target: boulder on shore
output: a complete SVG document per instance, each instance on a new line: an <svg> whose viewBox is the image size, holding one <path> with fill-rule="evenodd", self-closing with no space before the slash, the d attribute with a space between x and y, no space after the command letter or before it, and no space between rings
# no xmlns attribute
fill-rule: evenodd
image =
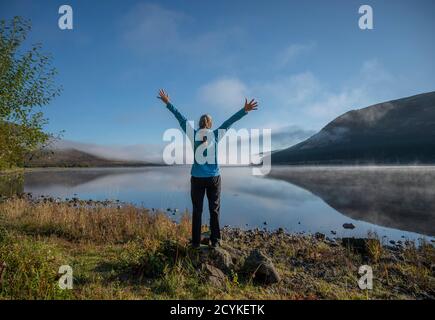
<svg viewBox="0 0 435 320"><path fill-rule="evenodd" d="M227 280L227 276L220 269L215 267L215 266L205 263L203 264L202 265L202 272L206 275L207 279L208 282L212 285L216 287L224 287Z"/></svg>
<svg viewBox="0 0 435 320"><path fill-rule="evenodd" d="M271 284L276 283L281 281L281 278L278 273L273 263L269 257L268 257L258 249L255 249L251 251L248 257L247 257L243 266L243 271L251 275L255 282L263 284Z"/></svg>
<svg viewBox="0 0 435 320"><path fill-rule="evenodd" d="M271 259L262 252L257 249L252 250L247 257L245 253L225 244L216 248L211 248L207 246L201 246L199 250L199 261L201 266L200 269L206 276L208 281L214 285L218 286L222 286L227 278L229 276L234 272L248 275L249 277L253 278L256 283L266 285L279 282L281 279Z"/></svg>

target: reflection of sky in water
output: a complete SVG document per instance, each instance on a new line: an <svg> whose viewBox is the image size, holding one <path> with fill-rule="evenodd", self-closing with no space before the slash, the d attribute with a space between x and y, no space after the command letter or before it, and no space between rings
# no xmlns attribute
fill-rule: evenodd
<svg viewBox="0 0 435 320"><path fill-rule="evenodd" d="M281 227L291 232L321 232L332 237L331 230L337 231L337 236L366 236L369 231L374 231L379 235L398 240L402 237L416 239L419 235L415 233L386 228L347 217L338 212L319 198L308 191L284 181L252 176L250 168L233 168L222 168L221 224L246 228L259 227L265 227L273 229ZM40 195L50 195L55 197L68 198L76 196L82 199L102 200L107 199L117 199L151 208L168 209L178 208L180 212L191 208L190 195L190 169L186 167L149 167L151 168L103 169L42 170L28 173L25 179L25 191ZM342 224L351 222L357 227L353 230L344 230ZM204 202L204 223L208 223L208 212L207 201Z"/></svg>

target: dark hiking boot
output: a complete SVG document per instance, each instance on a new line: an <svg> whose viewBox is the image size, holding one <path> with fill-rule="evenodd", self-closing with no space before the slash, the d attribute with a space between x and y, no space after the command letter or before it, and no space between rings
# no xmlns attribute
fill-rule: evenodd
<svg viewBox="0 0 435 320"><path fill-rule="evenodd" d="M216 240L218 241L211 241L211 246L212 248L216 248L220 247L220 240Z"/></svg>

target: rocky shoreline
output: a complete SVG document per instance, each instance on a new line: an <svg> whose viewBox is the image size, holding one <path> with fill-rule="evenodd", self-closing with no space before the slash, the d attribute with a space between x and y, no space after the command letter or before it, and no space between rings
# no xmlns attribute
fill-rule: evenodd
<svg viewBox="0 0 435 320"><path fill-rule="evenodd" d="M357 261L362 265L377 265L381 263L406 263L410 248L418 251L417 247L428 246L433 248L432 244L424 243L417 244L411 241L398 242L386 244L382 244L378 238L343 238L331 239L320 233L305 236L286 233L282 228L275 231L269 231L256 229L252 230L244 230L226 227L222 232L224 240L221 247L214 249L208 249L202 246L202 251L209 254L203 260L212 282L218 285L223 281L222 277L230 270L242 273L259 285L269 285L288 281L285 276L281 276L275 264L289 268L306 270L310 269L322 274L334 273L343 266L331 262L331 256L327 255L322 260L322 251L339 254L345 257L352 257L353 262ZM435 299L435 257L432 249L427 257L419 257L418 262L424 264L431 273L430 292L422 292L419 298ZM398 287L394 290L405 293L405 287ZM357 270L355 264L351 269ZM291 250L292 254L286 254ZM331 269L327 270L329 264ZM318 250L319 246L323 250Z"/></svg>

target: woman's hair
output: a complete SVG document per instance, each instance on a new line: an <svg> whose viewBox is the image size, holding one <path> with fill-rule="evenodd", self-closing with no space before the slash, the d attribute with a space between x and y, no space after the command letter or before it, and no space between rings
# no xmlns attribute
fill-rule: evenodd
<svg viewBox="0 0 435 320"><path fill-rule="evenodd" d="M206 114L200 117L199 124L199 128L202 129L210 129L212 126L212 119L210 115Z"/></svg>

